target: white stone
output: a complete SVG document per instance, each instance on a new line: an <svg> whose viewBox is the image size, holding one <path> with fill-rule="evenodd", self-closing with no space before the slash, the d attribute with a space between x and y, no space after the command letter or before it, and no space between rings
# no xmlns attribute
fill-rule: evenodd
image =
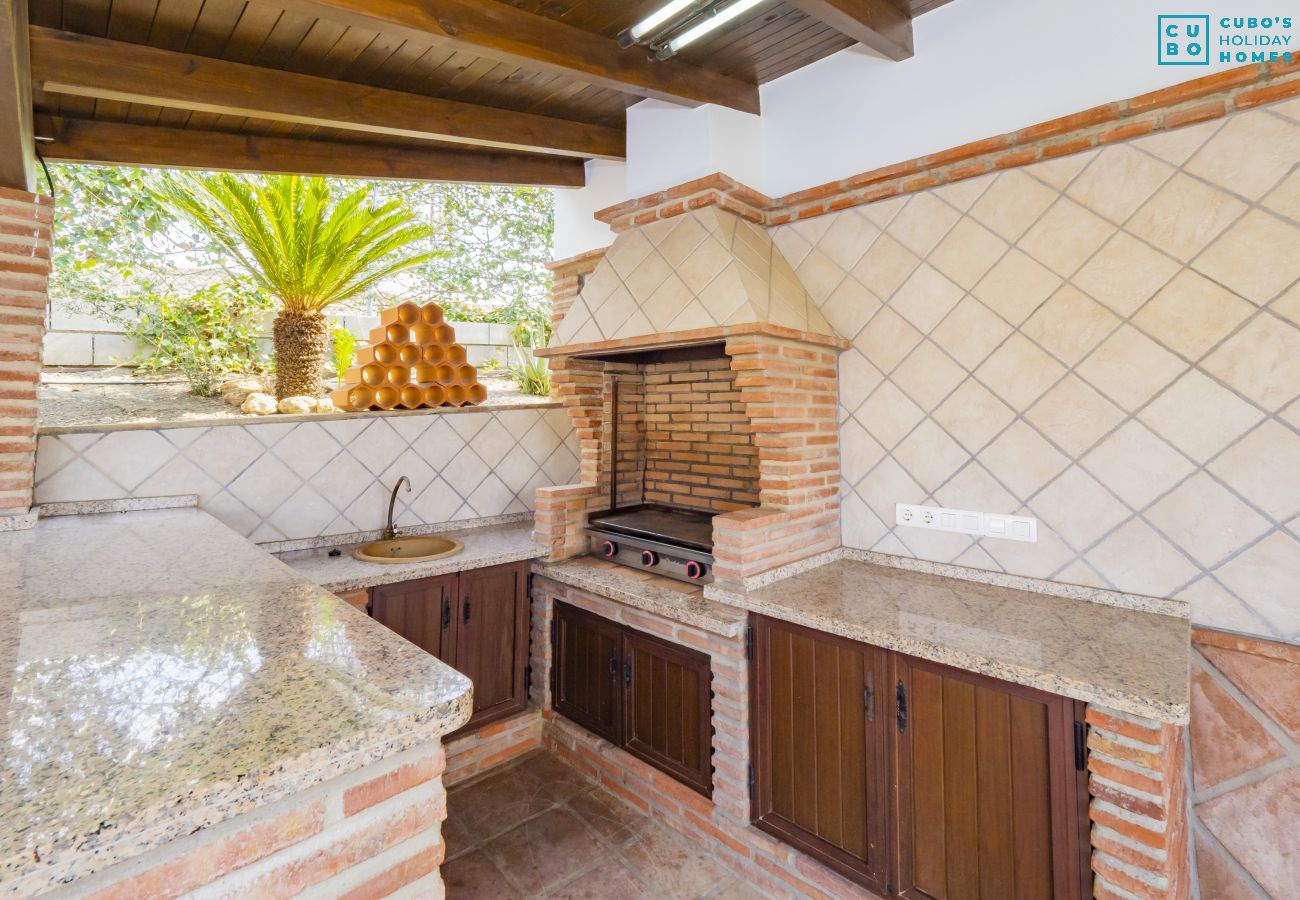
<svg viewBox="0 0 1300 900"><path fill-rule="evenodd" d="M241 406L251 393L263 393L265 389L261 379L250 377L241 377L223 382L219 390L222 400L231 405L236 406Z"/></svg>
<svg viewBox="0 0 1300 900"><path fill-rule="evenodd" d="M278 406L279 413L295 415L307 414L313 412L317 406L317 399L309 396L295 396L285 398L279 401Z"/></svg>
<svg viewBox="0 0 1300 900"><path fill-rule="evenodd" d="M333 413L337 411L334 403L331 397L324 397L315 400L315 411L319 413Z"/></svg>
<svg viewBox="0 0 1300 900"><path fill-rule="evenodd" d="M267 394L256 392L248 395L240 407L242 413L254 415L267 415L274 414L277 410L277 405L275 399Z"/></svg>

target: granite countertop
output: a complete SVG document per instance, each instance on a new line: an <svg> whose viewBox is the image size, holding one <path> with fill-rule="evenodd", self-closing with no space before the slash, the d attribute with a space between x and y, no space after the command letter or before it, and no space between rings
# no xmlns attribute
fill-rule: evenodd
<svg viewBox="0 0 1300 900"><path fill-rule="evenodd" d="M374 563L355 560L351 554L353 546L288 551L276 554L279 559L307 579L332 591L351 590L538 558L547 552L533 541L531 520L506 524L485 526L454 531L438 532L437 536L462 542L465 548L454 556L422 562L400 563ZM340 549L341 556L329 557L330 549Z"/></svg>
<svg viewBox="0 0 1300 900"><path fill-rule="evenodd" d="M567 585L584 589L632 607L642 609L720 635L734 637L743 633L747 620L745 613L725 604L706 599L701 587L596 558L584 556L558 563L534 563L534 573Z"/></svg>
<svg viewBox="0 0 1300 900"><path fill-rule="evenodd" d="M1182 724L1188 721L1189 696L1190 626L1188 619L848 560L838 560L755 590L737 592L713 588L707 593L719 602L934 661L1165 722Z"/></svg>
<svg viewBox="0 0 1300 900"><path fill-rule="evenodd" d="M197 509L165 510L42 519L34 529L0 534L0 707L4 714L5 755L0 766L0 892L27 895L68 881L458 728L469 716L470 684L464 676L392 633Z"/></svg>

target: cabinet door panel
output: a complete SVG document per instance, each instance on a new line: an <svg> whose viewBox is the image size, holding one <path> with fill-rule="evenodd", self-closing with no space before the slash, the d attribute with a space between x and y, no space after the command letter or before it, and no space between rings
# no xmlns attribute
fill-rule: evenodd
<svg viewBox="0 0 1300 900"><path fill-rule="evenodd" d="M754 657L751 674L755 772L754 821L762 829L776 835L880 894L885 891L888 843L885 830L888 822L887 716L886 654L876 648L765 617L754 617Z"/></svg>
<svg viewBox="0 0 1300 900"><path fill-rule="evenodd" d="M459 577L459 600L455 617L457 628L455 666L473 682L473 716L468 724L475 727L521 710L526 706L524 675L528 652L527 565L505 565L463 572Z"/></svg>
<svg viewBox="0 0 1300 900"><path fill-rule="evenodd" d="M629 678L630 698L625 708L624 731L625 749L707 796L711 795L712 781L711 748L711 669L708 655L627 629L624 635L625 678Z"/></svg>
<svg viewBox="0 0 1300 900"><path fill-rule="evenodd" d="M906 727L895 728L898 784L897 857L899 896L927 900L1076 897L1083 895L1077 844L1083 808L1073 764L1072 732L1076 705L1068 699L896 654L896 673L906 695Z"/></svg>
<svg viewBox="0 0 1300 900"><path fill-rule="evenodd" d="M372 589L371 614L374 619L443 661L454 665L454 623L450 614L457 583L456 575L450 575L379 586Z"/></svg>
<svg viewBox="0 0 1300 900"><path fill-rule="evenodd" d="M556 711L596 734L617 745L622 743L622 630L619 625L568 604L557 602L555 606L555 640L553 648L555 675L553 704Z"/></svg>

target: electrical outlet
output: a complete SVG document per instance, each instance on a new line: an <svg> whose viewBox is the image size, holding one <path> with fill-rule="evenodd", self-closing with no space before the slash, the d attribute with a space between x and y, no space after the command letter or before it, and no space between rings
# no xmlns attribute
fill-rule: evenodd
<svg viewBox="0 0 1300 900"><path fill-rule="evenodd" d="M896 521L897 525L1027 542L1037 542L1037 519L1030 517L1016 516L957 509L941 508L899 503L896 507Z"/></svg>

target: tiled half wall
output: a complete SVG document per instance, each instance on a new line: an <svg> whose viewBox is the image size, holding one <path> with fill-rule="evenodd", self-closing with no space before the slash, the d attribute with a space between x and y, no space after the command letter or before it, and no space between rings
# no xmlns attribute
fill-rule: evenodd
<svg viewBox="0 0 1300 900"><path fill-rule="evenodd" d="M771 230L776 243L835 330L853 342L839 361L844 545L894 554L1190 601L1198 624L1300 641L1300 172L1300 99L1212 121L800 221ZM1038 543L1016 543L894 527L894 505L899 501L1031 515L1041 519Z"/></svg>
<svg viewBox="0 0 1300 900"><path fill-rule="evenodd" d="M577 445L567 414L557 407L360 417L313 422L267 423L43 435L37 448L36 503L198 493L201 507L245 536L259 542L289 540L380 529L383 525L390 491L401 474L411 478L412 491L399 493L395 515L398 526L426 525L532 510L535 488L575 482L578 471Z"/></svg>

